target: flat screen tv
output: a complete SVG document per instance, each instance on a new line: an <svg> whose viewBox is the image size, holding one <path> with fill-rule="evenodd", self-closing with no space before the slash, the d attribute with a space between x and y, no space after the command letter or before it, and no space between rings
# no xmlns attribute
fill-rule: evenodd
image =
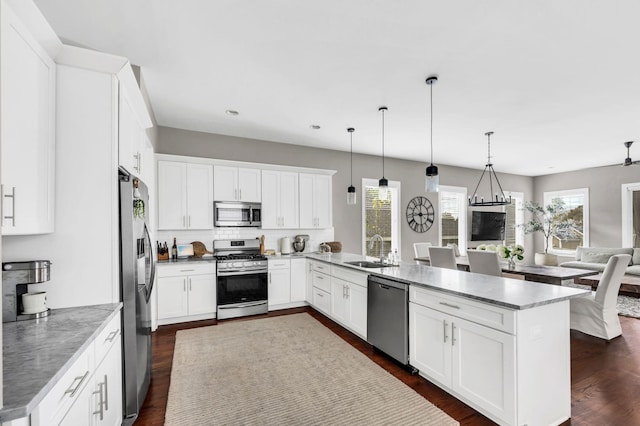
<svg viewBox="0 0 640 426"><path fill-rule="evenodd" d="M502 212L474 211L472 213L471 236L471 241L483 241L504 240L505 232L506 213Z"/></svg>

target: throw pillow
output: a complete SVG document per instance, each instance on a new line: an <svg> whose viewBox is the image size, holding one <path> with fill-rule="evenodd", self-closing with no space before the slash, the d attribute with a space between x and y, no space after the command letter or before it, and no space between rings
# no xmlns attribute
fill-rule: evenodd
<svg viewBox="0 0 640 426"><path fill-rule="evenodd" d="M606 264L613 253L590 252L582 252L582 261L590 263L599 263Z"/></svg>

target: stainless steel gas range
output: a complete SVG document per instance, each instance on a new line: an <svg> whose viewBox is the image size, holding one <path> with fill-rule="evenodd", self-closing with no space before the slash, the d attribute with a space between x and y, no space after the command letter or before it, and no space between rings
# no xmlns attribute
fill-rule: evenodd
<svg viewBox="0 0 640 426"><path fill-rule="evenodd" d="M217 319L223 319L260 314L268 312L268 262L265 256L260 255L260 243L258 239L249 240L214 240L213 245L217 266Z"/></svg>

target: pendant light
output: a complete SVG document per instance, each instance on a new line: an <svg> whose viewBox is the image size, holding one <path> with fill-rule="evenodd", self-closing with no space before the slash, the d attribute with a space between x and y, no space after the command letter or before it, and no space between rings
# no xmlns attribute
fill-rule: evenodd
<svg viewBox="0 0 640 426"><path fill-rule="evenodd" d="M388 200L388 180L384 176L384 113L388 110L386 106L381 106L378 110L382 112L382 177L379 181L378 194L378 198L381 200Z"/></svg>
<svg viewBox="0 0 640 426"><path fill-rule="evenodd" d="M347 190L347 205L356 205L357 201L356 188L352 185L353 179L353 142L352 137L355 130L354 128L348 128L347 130L350 135L350 157L351 183Z"/></svg>
<svg viewBox="0 0 640 426"><path fill-rule="evenodd" d="M426 79L426 83L430 88L430 159L430 165L426 168L425 189L426 193L433 192L438 192L439 188L439 181L438 168L433 163L433 91L433 86L438 80L437 76L431 76Z"/></svg>
<svg viewBox="0 0 640 426"><path fill-rule="evenodd" d="M506 197L491 163L490 146L490 137L495 132L486 132L485 134L488 140L488 159L479 181L474 191L473 196L468 198L469 206L476 206L480 207L511 205L511 196ZM486 173L488 175L490 192L486 202L483 197L480 197L480 201L478 201L478 196L477 191ZM501 193L495 192L495 200L493 194L493 182L494 178Z"/></svg>

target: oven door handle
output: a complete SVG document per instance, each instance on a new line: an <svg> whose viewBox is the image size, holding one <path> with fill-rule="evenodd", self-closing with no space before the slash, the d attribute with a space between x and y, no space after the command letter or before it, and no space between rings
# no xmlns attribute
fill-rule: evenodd
<svg viewBox="0 0 640 426"><path fill-rule="evenodd" d="M249 275L262 274L266 274L267 270L263 269L261 270L257 270L235 271L219 271L216 276L223 277L228 276Z"/></svg>
<svg viewBox="0 0 640 426"><path fill-rule="evenodd" d="M229 305L218 305L217 308L220 309L232 309L250 307L262 305L266 304L267 302L263 300L263 301L252 302L244 303L240 303Z"/></svg>

